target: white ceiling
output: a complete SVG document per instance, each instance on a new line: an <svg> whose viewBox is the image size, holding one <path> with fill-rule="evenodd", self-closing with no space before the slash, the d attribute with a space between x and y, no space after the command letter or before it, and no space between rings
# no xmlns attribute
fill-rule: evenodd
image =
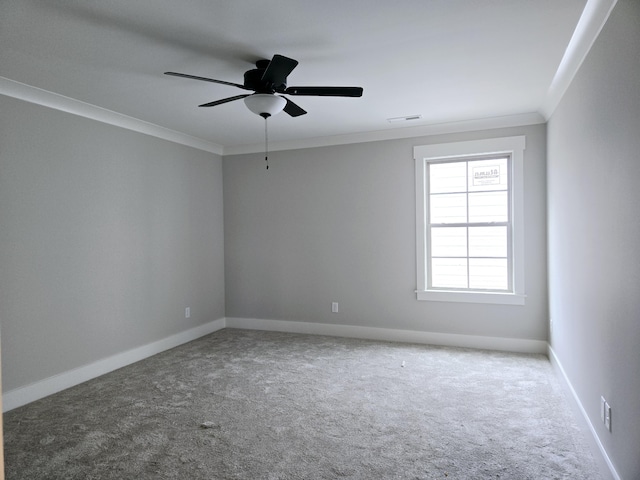
<svg viewBox="0 0 640 480"><path fill-rule="evenodd" d="M199 104L247 92L234 87L167 76L162 72L175 71L240 83L255 61L277 53L299 60L299 65L289 76L288 85L343 85L364 87L362 98L292 97L308 114L294 119L283 113L269 119L269 139L274 144L374 132L392 135L404 128L508 116L543 114L553 80L588 1L584 0L137 0L0 0L0 78L68 97L216 144L224 153L248 150L264 141L264 121L238 101L211 108L197 108ZM390 125L387 118L421 114L421 120Z"/></svg>

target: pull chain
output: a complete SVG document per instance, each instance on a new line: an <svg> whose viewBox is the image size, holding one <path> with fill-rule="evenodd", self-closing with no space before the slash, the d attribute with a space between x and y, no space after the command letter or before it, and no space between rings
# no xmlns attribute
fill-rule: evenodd
<svg viewBox="0 0 640 480"><path fill-rule="evenodd" d="M267 171L269 169L268 156L268 136L267 121L267 117L265 117L265 157L266 167Z"/></svg>

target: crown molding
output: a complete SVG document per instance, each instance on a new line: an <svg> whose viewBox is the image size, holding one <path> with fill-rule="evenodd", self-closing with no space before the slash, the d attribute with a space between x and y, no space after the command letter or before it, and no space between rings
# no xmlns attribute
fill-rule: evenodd
<svg viewBox="0 0 640 480"><path fill-rule="evenodd" d="M310 138L292 141L269 143L270 152L277 151L290 150L380 141L465 132L471 131L513 127L545 123L545 119L539 112L530 112L530 113L452 122L399 128L391 128L383 130L344 135ZM264 144L253 144L228 147L224 147L224 156L264 152Z"/></svg>
<svg viewBox="0 0 640 480"><path fill-rule="evenodd" d="M223 155L223 146L214 143L132 117L84 102L0 76L0 94L21 100L83 117L159 138L219 155Z"/></svg>
<svg viewBox="0 0 640 480"><path fill-rule="evenodd" d="M289 150L379 141L498 128L544 123L550 119L594 43L618 0L588 0L570 41L547 92L546 97L539 111L515 115L470 120L381 130L344 135L311 138L274 143L269 146L271 151ZM0 94L134 131L220 155L233 155L263 152L263 145L259 144L231 146L227 147L196 137L68 97L0 76Z"/></svg>
<svg viewBox="0 0 640 480"><path fill-rule="evenodd" d="M618 0L588 0L550 86L540 112L546 120L550 119L593 45Z"/></svg>

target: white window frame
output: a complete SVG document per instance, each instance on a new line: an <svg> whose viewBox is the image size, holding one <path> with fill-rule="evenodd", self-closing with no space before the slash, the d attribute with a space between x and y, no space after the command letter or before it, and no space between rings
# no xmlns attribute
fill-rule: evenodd
<svg viewBox="0 0 640 480"><path fill-rule="evenodd" d="M417 287L416 292L418 300L436 301L482 303L517 305L525 305L524 270L524 181L523 174L524 162L525 136L513 136L472 141L416 146L414 152L416 183L416 243ZM428 172L427 163L440 162L491 155L505 155L511 156L511 176L510 180L512 221L511 241L512 279L512 290L505 292L494 292L467 290L431 290L427 288L428 247L427 228L428 198Z"/></svg>

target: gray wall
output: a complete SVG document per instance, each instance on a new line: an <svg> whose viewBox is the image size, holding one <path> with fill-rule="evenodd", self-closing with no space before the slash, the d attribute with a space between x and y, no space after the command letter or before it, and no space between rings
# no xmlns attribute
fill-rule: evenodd
<svg viewBox="0 0 640 480"><path fill-rule="evenodd" d="M224 271L222 161L219 156L0 95L0 286L3 386L5 392L169 336L224 316ZM191 319L185 319L184 307L191 306Z"/></svg>
<svg viewBox="0 0 640 480"><path fill-rule="evenodd" d="M270 169L265 171L263 154L224 156L224 178L226 298L226 316L351 325L431 332L547 340L546 243L546 125L339 146L270 153ZM414 145L516 135L527 135L525 162L526 290L528 297L525 306L467 304L417 301L414 291L416 287ZM331 314L331 301L339 301L340 313Z"/></svg>
<svg viewBox="0 0 640 480"><path fill-rule="evenodd" d="M608 21L575 79L549 123L548 168L550 313L554 324L551 339L551 345L618 472L624 480L640 478L640 242L640 67L640 3L635 0L619 0ZM612 433L606 431L600 419L599 408L600 395L604 395L612 407Z"/></svg>

